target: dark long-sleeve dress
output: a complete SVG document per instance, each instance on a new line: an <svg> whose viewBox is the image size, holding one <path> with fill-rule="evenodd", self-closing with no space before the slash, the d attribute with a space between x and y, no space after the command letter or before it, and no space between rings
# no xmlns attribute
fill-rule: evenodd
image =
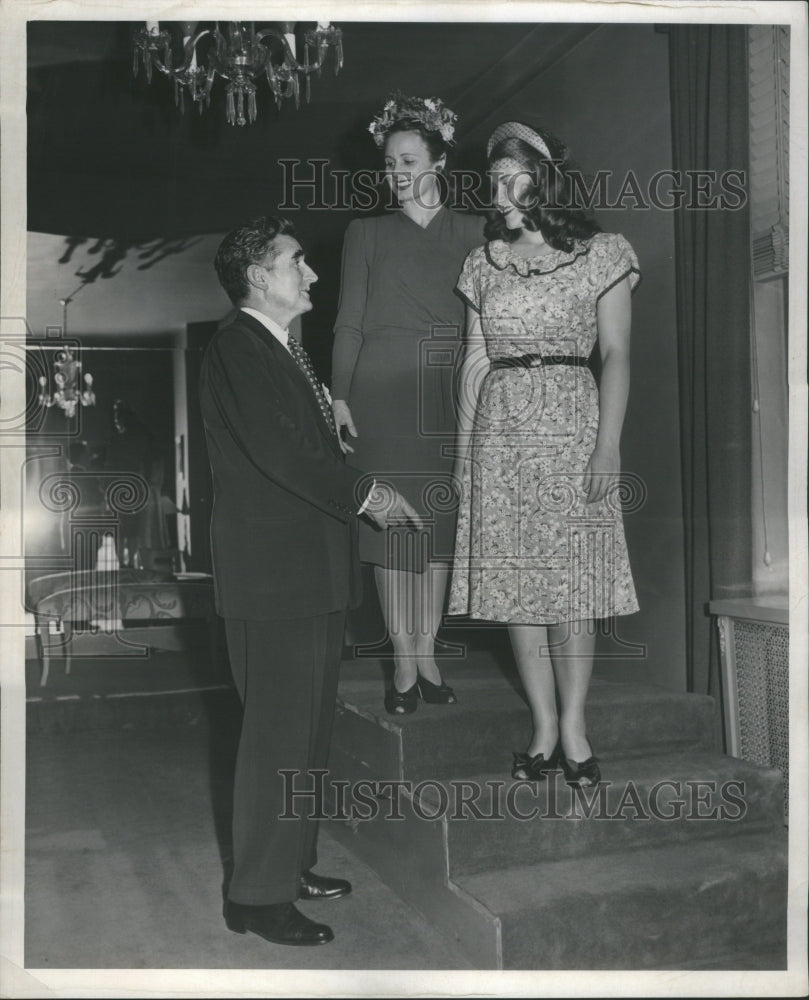
<svg viewBox="0 0 809 1000"><path fill-rule="evenodd" d="M427 560L448 561L452 558L455 512L451 479L455 430L453 375L463 330L464 304L454 289L466 255L483 241L483 219L441 208L425 229L401 212L351 222L344 240L341 297L335 329L331 390L333 398L348 401L359 437L348 439L355 450L350 463L391 483L425 516L427 528L418 538L413 532L381 531L363 522L360 527L360 554L363 561L392 568L423 570Z"/></svg>

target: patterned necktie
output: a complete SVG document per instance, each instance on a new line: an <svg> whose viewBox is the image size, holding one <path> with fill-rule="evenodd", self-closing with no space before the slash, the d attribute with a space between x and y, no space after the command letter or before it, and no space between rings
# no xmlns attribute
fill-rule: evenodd
<svg viewBox="0 0 809 1000"><path fill-rule="evenodd" d="M289 352L306 378L315 395L322 414L331 432L337 437L337 431L331 408L326 398L308 355L301 345L290 335L288 339L288 346Z"/></svg>

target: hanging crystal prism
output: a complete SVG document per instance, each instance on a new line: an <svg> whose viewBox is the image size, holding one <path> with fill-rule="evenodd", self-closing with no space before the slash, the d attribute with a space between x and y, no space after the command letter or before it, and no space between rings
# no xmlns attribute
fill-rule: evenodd
<svg viewBox="0 0 809 1000"><path fill-rule="evenodd" d="M218 76L226 81L226 115L228 123L243 125L257 119L257 83L259 76L265 75L277 107L286 99L294 99L296 108L300 108L302 83L307 103L311 100L311 76L319 75L331 49L335 49L335 75L343 66L342 32L328 22L322 22L299 39L298 46L303 42L302 62L297 61L295 46L295 22L282 23L257 30L254 22L215 22L206 22L198 31L199 22L182 22L182 65L172 70L171 36L167 30L159 30L156 22L149 22L134 33L133 72L136 76L141 62L150 84L155 69L172 80L176 105L184 112L186 91L201 110L210 106L211 89ZM206 36L210 42L199 52L199 44Z"/></svg>

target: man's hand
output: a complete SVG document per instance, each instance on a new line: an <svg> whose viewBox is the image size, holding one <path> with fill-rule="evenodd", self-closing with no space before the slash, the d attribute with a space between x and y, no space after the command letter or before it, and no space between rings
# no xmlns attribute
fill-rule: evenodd
<svg viewBox="0 0 809 1000"><path fill-rule="evenodd" d="M359 437L357 433L348 404L344 400L336 399L332 401L332 411L341 447L344 453L353 453L354 449L343 438L343 427L347 428L349 434L354 438Z"/></svg>
<svg viewBox="0 0 809 1000"><path fill-rule="evenodd" d="M389 484L378 481L373 490L364 513L381 529L409 524L412 528L420 529L424 527L422 518L409 502Z"/></svg>

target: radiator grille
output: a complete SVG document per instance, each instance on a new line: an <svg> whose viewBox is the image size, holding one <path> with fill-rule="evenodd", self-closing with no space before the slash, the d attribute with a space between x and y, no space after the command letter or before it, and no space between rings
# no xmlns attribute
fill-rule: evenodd
<svg viewBox="0 0 809 1000"><path fill-rule="evenodd" d="M734 639L738 700L740 756L761 765L781 769L784 779L785 811L788 805L789 731L789 680L788 676L789 638L788 627L736 619L734 626Z"/></svg>

